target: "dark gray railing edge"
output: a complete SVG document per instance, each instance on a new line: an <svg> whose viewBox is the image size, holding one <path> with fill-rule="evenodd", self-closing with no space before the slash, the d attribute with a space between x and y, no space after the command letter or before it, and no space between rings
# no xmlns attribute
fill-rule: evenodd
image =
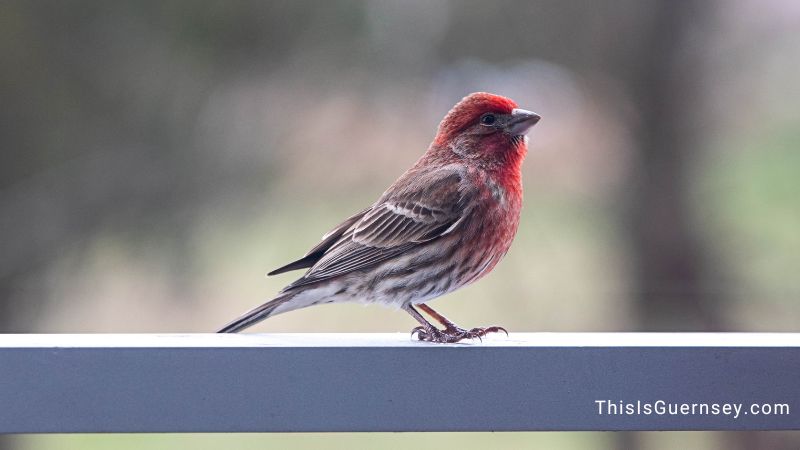
<svg viewBox="0 0 800 450"><path fill-rule="evenodd" d="M0 433L152 432L451 431L622 430L745 430L800 429L800 333L517 333L464 344L437 345L412 341L406 333L378 334L32 334L0 335Z"/></svg>

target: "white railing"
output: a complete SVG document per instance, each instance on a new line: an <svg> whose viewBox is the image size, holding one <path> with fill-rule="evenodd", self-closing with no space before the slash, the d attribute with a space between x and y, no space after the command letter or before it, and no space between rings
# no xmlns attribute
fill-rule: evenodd
<svg viewBox="0 0 800 450"><path fill-rule="evenodd" d="M0 433L153 432L469 431L506 430L624 430L800 429L800 333L514 333L465 344L437 345L411 341L407 334L195 334L189 335L109 334L57 335L32 334L0 335Z"/></svg>

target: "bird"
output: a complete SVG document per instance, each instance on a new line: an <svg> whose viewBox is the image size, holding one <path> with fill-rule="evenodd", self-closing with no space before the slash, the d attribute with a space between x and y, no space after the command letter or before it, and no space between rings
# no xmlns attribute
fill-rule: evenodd
<svg viewBox="0 0 800 450"><path fill-rule="evenodd" d="M541 119L538 114L518 107L510 98L484 92L477 92L466 96L445 115L428 150L370 206L351 216L330 231L300 259L269 272L268 276L306 268L304 275L281 290L274 298L247 312L220 329L218 333L235 333L275 315L319 304L349 302L386 305L404 310L420 324L411 331L412 339L438 343L454 343L466 339L481 338L489 333L508 332L501 326L461 328L427 305L430 300L472 283L489 273L507 253L519 226L522 197L521 165L527 152L527 132ZM439 329L423 316L421 310L443 327Z"/></svg>

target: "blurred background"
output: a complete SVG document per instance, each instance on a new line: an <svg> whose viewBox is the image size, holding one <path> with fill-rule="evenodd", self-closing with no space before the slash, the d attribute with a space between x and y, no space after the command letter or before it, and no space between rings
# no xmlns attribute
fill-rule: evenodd
<svg viewBox="0 0 800 450"><path fill-rule="evenodd" d="M426 149L442 116L464 95L479 90L505 95L544 117L532 132L524 169L525 203L519 234L503 264L481 282L434 302L453 321L471 326L499 323L514 331L800 331L800 3L792 0L738 1L571 0L567 1L343 1L2 1L0 13L0 332L210 332L267 298L301 273L264 278L264 273L304 254L331 226L369 204ZM184 448L440 448L444 446L475 448L799 448L800 435L788 433L672 433L638 434L553 433L443 434L17 436L0 441L3 449ZM311 308L273 318L253 329L260 332L407 332L416 325L407 314L378 307L336 305Z"/></svg>

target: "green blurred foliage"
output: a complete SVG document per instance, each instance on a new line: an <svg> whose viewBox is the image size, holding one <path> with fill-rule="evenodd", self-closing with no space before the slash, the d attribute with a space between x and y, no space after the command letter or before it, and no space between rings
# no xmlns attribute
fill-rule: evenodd
<svg viewBox="0 0 800 450"><path fill-rule="evenodd" d="M24 440L19 450L43 450L57 447L64 450L92 450L112 447L121 450L149 448L206 450L223 448L252 449L284 449L289 448L318 449L357 449L364 448L377 449L410 448L421 450L444 448L475 449L497 448L508 449L552 448L573 449L598 448L609 443L611 435L598 433L389 433L341 433L331 434L327 433L301 434L241 434L232 439L230 435L213 434L193 435L63 435L39 437L34 440Z"/></svg>

